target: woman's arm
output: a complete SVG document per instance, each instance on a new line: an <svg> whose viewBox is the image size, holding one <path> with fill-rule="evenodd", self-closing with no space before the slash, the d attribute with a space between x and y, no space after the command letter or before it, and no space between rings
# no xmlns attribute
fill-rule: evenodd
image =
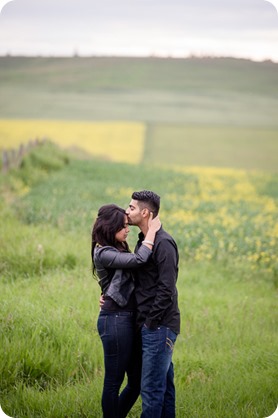
<svg viewBox="0 0 278 418"><path fill-rule="evenodd" d="M148 259L152 252L147 246L142 245L139 250L136 254L132 253L118 251L115 247L102 247L96 250L94 260L96 266L98 265L98 261L104 268L113 268L115 269L120 268L124 269L125 268L135 268L139 266L144 263L146 263Z"/></svg>
<svg viewBox="0 0 278 418"><path fill-rule="evenodd" d="M149 228L142 246L140 248L137 253L119 252L116 248L108 246L96 248L95 253L94 260L96 266L98 262L105 268L135 268L139 266L144 263L146 263L151 254L156 232L161 228L161 222L157 216L154 220L151 213L149 221Z"/></svg>

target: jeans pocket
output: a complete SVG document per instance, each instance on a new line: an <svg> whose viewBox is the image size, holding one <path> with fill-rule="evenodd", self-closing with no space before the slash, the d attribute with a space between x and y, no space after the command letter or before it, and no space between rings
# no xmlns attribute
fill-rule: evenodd
<svg viewBox="0 0 278 418"><path fill-rule="evenodd" d="M101 337L105 336L106 332L107 315L102 315L98 317L97 326L98 332L100 337Z"/></svg>
<svg viewBox="0 0 278 418"><path fill-rule="evenodd" d="M165 346L166 350L172 353L174 348L175 343L177 336L175 333L168 328L167 329L166 335Z"/></svg>

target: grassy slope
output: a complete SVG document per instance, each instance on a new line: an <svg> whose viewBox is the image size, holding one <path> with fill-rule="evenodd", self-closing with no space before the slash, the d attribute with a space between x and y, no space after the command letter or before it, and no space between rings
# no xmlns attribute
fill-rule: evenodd
<svg viewBox="0 0 278 418"><path fill-rule="evenodd" d="M50 148L40 152L37 158L28 159L21 171L1 179L1 188L7 202L16 199L10 206L1 199L1 216L3 240L0 255L1 276L0 287L3 302L0 307L1 328L0 363L1 405L7 414L19 418L101 417L100 401L103 373L101 345L95 327L98 310L99 287L92 279L90 269L90 227L98 206L111 200L123 206L127 204L131 195L130 182L132 177L132 188L154 187L163 197L164 224L180 243L181 261L178 285L182 324L182 332L177 341L175 353L178 418L254 418L272 415L277 402L276 319L274 315L276 300L274 291L275 277L258 262L252 271L249 264L235 262L232 253L223 260L192 262L186 244L184 229L171 224L171 219L183 201L175 201L175 192L184 193L190 200L190 189L200 187L197 173L177 174L171 170L161 170L150 167L87 161L68 161L63 155ZM275 198L275 176L254 175L253 182L262 200L266 195ZM247 219L259 210L258 202L245 200L243 193L238 205L229 207L236 211L243 211ZM209 207L198 207L200 220L203 211L212 210L218 216L218 207L214 205L214 190L209 188L211 195ZM258 225L250 222L248 236L256 236ZM199 234L207 228L216 226L201 225L200 221L194 228ZM140 401L130 416L136 418L140 415ZM137 233L133 229L130 241L133 246ZM225 242L227 246L233 241L228 235ZM232 174L226 181L235 181ZM268 216L276 216L273 211Z"/></svg>
<svg viewBox="0 0 278 418"><path fill-rule="evenodd" d="M278 78L277 65L270 62L258 63L243 60L227 59L195 59L91 58L22 58L0 57L0 111L3 118L20 118L82 120L128 120L144 122L148 125L143 162L191 165L207 165L246 168L253 168L276 171L278 166L278 118Z"/></svg>
<svg viewBox="0 0 278 418"><path fill-rule="evenodd" d="M53 118L100 120L131 120L204 124L246 125L263 126L277 126L278 82L277 64L269 63L253 63L248 61L231 59L191 59L181 60L125 58L22 58L0 57L0 75L1 97L0 108L2 117Z"/></svg>

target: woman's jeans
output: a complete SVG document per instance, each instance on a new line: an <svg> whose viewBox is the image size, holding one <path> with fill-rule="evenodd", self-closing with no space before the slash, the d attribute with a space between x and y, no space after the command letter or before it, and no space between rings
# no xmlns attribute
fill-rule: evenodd
<svg viewBox="0 0 278 418"><path fill-rule="evenodd" d="M140 392L141 368L141 343L139 337L137 342L135 327L135 313L131 312L117 312L101 310L97 321L98 330L103 346L105 371L104 384L102 396L102 409L104 418L125 418L138 397ZM127 372L127 384L119 396L120 388L125 376Z"/></svg>
<svg viewBox="0 0 278 418"><path fill-rule="evenodd" d="M175 418L175 399L174 370L172 360L173 350L177 335L167 327L161 326L154 330L149 329L144 325L141 330L142 336L142 344L143 356L141 388L142 406L142 413L141 418L159 418L163 417L171 418Z"/></svg>

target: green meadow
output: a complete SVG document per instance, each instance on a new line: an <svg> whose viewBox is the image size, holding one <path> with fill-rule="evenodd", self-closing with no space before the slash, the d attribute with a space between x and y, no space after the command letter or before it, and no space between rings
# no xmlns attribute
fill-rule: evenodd
<svg viewBox="0 0 278 418"><path fill-rule="evenodd" d="M172 169L111 163L95 160L77 160L51 144L45 144L26 156L20 169L14 170L1 177L1 247L0 251L1 287L0 317L1 321L0 367L1 407L8 415L17 418L101 417L100 397L103 378L102 350L96 327L98 311L99 287L91 272L90 251L90 235L92 223L100 204L111 202L124 206L128 204L132 190L144 187L156 190L162 197L161 217L165 228L173 234L179 245L181 262L178 283L182 328L176 344L174 355L177 393L177 417L203 418L262 418L272 414L277 404L277 317L276 311L278 278L277 249L277 175L232 171L208 172L196 171L178 172ZM139 418L141 408L139 399L129 416ZM134 247L138 231L133 228L128 242Z"/></svg>
<svg viewBox="0 0 278 418"><path fill-rule="evenodd" d="M251 61L228 58L213 59L209 58L172 59L148 58L108 58L98 57L48 58L0 57L0 101L1 119L28 119L94 121L138 121L146 124L145 151L143 161L153 164L176 164L202 166L229 167L278 171L278 65L271 62L256 63ZM127 147L133 139L128 138Z"/></svg>
<svg viewBox="0 0 278 418"><path fill-rule="evenodd" d="M229 59L195 59L125 58L103 58L99 57L85 58L44 58L0 57L1 118L26 118L96 120L123 120L211 125L277 127L278 81L277 64L270 62L257 63L245 60Z"/></svg>
<svg viewBox="0 0 278 418"><path fill-rule="evenodd" d="M102 349L96 326L99 309L100 286L92 275L90 253L91 228L99 206L112 202L126 208L134 190L153 189L161 196L161 217L163 225L176 239L180 254L178 286L182 326L174 351L175 379L177 394L177 418L264 418L273 414L278 404L277 307L278 265L278 119L278 65L270 62L259 63L230 59L193 59L184 60L149 58L46 58L0 57L0 106L2 119L39 119L99 121L139 121L146 124L143 158L140 164L114 163L105 158L99 159L77 150L73 153L48 141L26 154L20 166L0 175L0 295L0 404L5 413L14 418L98 418L102 417L100 401L104 374ZM139 398L128 418L140 418L141 403ZM132 227L128 239L131 248L135 247L138 230Z"/></svg>
<svg viewBox="0 0 278 418"><path fill-rule="evenodd" d="M251 170L270 170L277 173L278 153L278 133L277 129L267 127L263 128L231 126L202 126L175 124L165 124L161 123L148 125L143 159L145 163L157 164L158 160L160 164L170 165L191 166L197 166L226 167Z"/></svg>

